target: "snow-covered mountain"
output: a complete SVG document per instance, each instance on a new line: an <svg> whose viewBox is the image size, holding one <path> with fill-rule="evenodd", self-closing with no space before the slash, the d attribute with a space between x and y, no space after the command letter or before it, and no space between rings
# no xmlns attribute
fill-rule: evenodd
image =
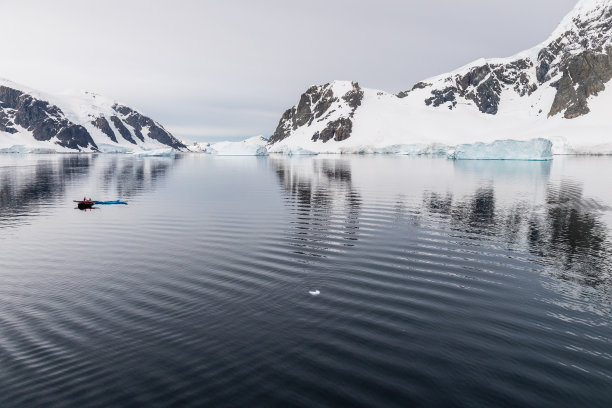
<svg viewBox="0 0 612 408"><path fill-rule="evenodd" d="M300 148L316 152L434 152L460 144L508 139L546 138L553 142L553 152L558 153L612 154L612 92L607 85L612 77L612 0L581 0L547 40L533 48L509 58L478 60L453 72L437 76L418 83L410 89L394 94L360 87L357 82L338 81L310 88L302 95L298 104L285 112L270 140L269 151L284 152Z"/></svg>
<svg viewBox="0 0 612 408"><path fill-rule="evenodd" d="M119 152L158 148L168 146L181 150L186 147L158 123L135 110L98 95L89 92L55 95L46 94L9 81L0 79L0 151L50 151Z"/></svg>

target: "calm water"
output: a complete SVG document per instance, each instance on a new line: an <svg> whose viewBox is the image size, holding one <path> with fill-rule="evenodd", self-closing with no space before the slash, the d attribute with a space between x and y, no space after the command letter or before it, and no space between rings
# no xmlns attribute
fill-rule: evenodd
<svg viewBox="0 0 612 408"><path fill-rule="evenodd" d="M612 188L612 158L559 158L552 162L454 162L443 159L398 157L337 157L279 158L183 156L174 159L79 155L32 156L0 155L0 407L125 407L130 406L189 407L464 406L612 407ZM102 200L127 199L129 206L107 206L88 211L75 210L72 200L86 195Z"/></svg>

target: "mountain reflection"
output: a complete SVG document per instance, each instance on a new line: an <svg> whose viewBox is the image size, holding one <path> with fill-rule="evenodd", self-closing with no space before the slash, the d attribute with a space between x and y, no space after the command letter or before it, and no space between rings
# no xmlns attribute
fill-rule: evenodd
<svg viewBox="0 0 612 408"><path fill-rule="evenodd" d="M535 214L529 221L529 249L532 253L542 257L558 271L557 277L594 287L610 286L612 268L610 264L610 243L607 226L602 223L601 216L603 207L593 200L584 199L582 186L578 183L565 181L558 187L552 186L548 189L546 208L543 214Z"/></svg>
<svg viewBox="0 0 612 408"><path fill-rule="evenodd" d="M353 186L350 160L332 159L296 159L271 157L270 159L285 194L286 204L295 217L293 234L295 243L291 244L297 248L294 253L324 258L328 252L338 251L342 247L351 247L358 239L359 223L362 201L361 195Z"/></svg>
<svg viewBox="0 0 612 408"><path fill-rule="evenodd" d="M36 211L41 206L58 200L64 193L68 184L88 173L94 160L93 156L70 155L46 158L30 157L7 157L12 161L0 167L0 225L20 220L20 217Z"/></svg>
<svg viewBox="0 0 612 408"><path fill-rule="evenodd" d="M46 206L51 206L81 198L84 194L107 197L114 199L129 199L145 191L153 189L159 180L166 176L173 163L172 159L163 158L139 159L118 155L88 155L70 154L66 155L34 156L6 155L0 157L0 228L27 222L28 217L36 215Z"/></svg>
<svg viewBox="0 0 612 408"><path fill-rule="evenodd" d="M610 260L611 245L607 227L602 220L603 211L608 209L596 201L584 197L582 184L575 182L563 181L558 185L548 181L545 185L546 196L543 203L537 201L533 202L517 197L511 201L498 202L496 198L496 189L504 189L503 185L476 188L474 193L462 198L458 199L450 192L445 194L426 192L423 196L423 207L430 215L434 215L448 221L452 229L467 233L466 237L480 240L482 236L491 236L503 240L512 248L525 249L542 261L556 278L562 279L597 288L607 288L611 287L612 267Z"/></svg>

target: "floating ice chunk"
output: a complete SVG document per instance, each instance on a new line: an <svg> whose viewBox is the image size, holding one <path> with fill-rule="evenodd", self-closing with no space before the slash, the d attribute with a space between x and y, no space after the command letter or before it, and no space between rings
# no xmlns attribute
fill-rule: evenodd
<svg viewBox="0 0 612 408"><path fill-rule="evenodd" d="M160 148L162 149L146 150L142 150L133 152L132 154L137 157L173 157L175 153L174 149L172 148Z"/></svg>
<svg viewBox="0 0 612 408"><path fill-rule="evenodd" d="M316 296L320 295L321 292L318 290L313 290L309 291L309 294L313 296Z"/></svg>
<svg viewBox="0 0 612 408"><path fill-rule="evenodd" d="M472 144L465 144L456 146L455 150L448 153L448 158L459 160L551 160L553 157L551 140L539 138L525 141L511 140L499 140L488 144L480 142Z"/></svg>

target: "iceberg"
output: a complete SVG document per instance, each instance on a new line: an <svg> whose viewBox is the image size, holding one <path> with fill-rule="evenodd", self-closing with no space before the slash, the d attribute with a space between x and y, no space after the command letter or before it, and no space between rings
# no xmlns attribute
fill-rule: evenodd
<svg viewBox="0 0 612 408"><path fill-rule="evenodd" d="M448 153L447 157L451 159L460 160L553 160L552 141L542 138L538 138L525 141L513 140L498 140L488 144L480 142L471 144L465 144L459 145L452 151Z"/></svg>
<svg viewBox="0 0 612 408"><path fill-rule="evenodd" d="M137 157L173 157L176 151L172 148L163 148L161 149L147 150L143 150L132 152L133 155Z"/></svg>

